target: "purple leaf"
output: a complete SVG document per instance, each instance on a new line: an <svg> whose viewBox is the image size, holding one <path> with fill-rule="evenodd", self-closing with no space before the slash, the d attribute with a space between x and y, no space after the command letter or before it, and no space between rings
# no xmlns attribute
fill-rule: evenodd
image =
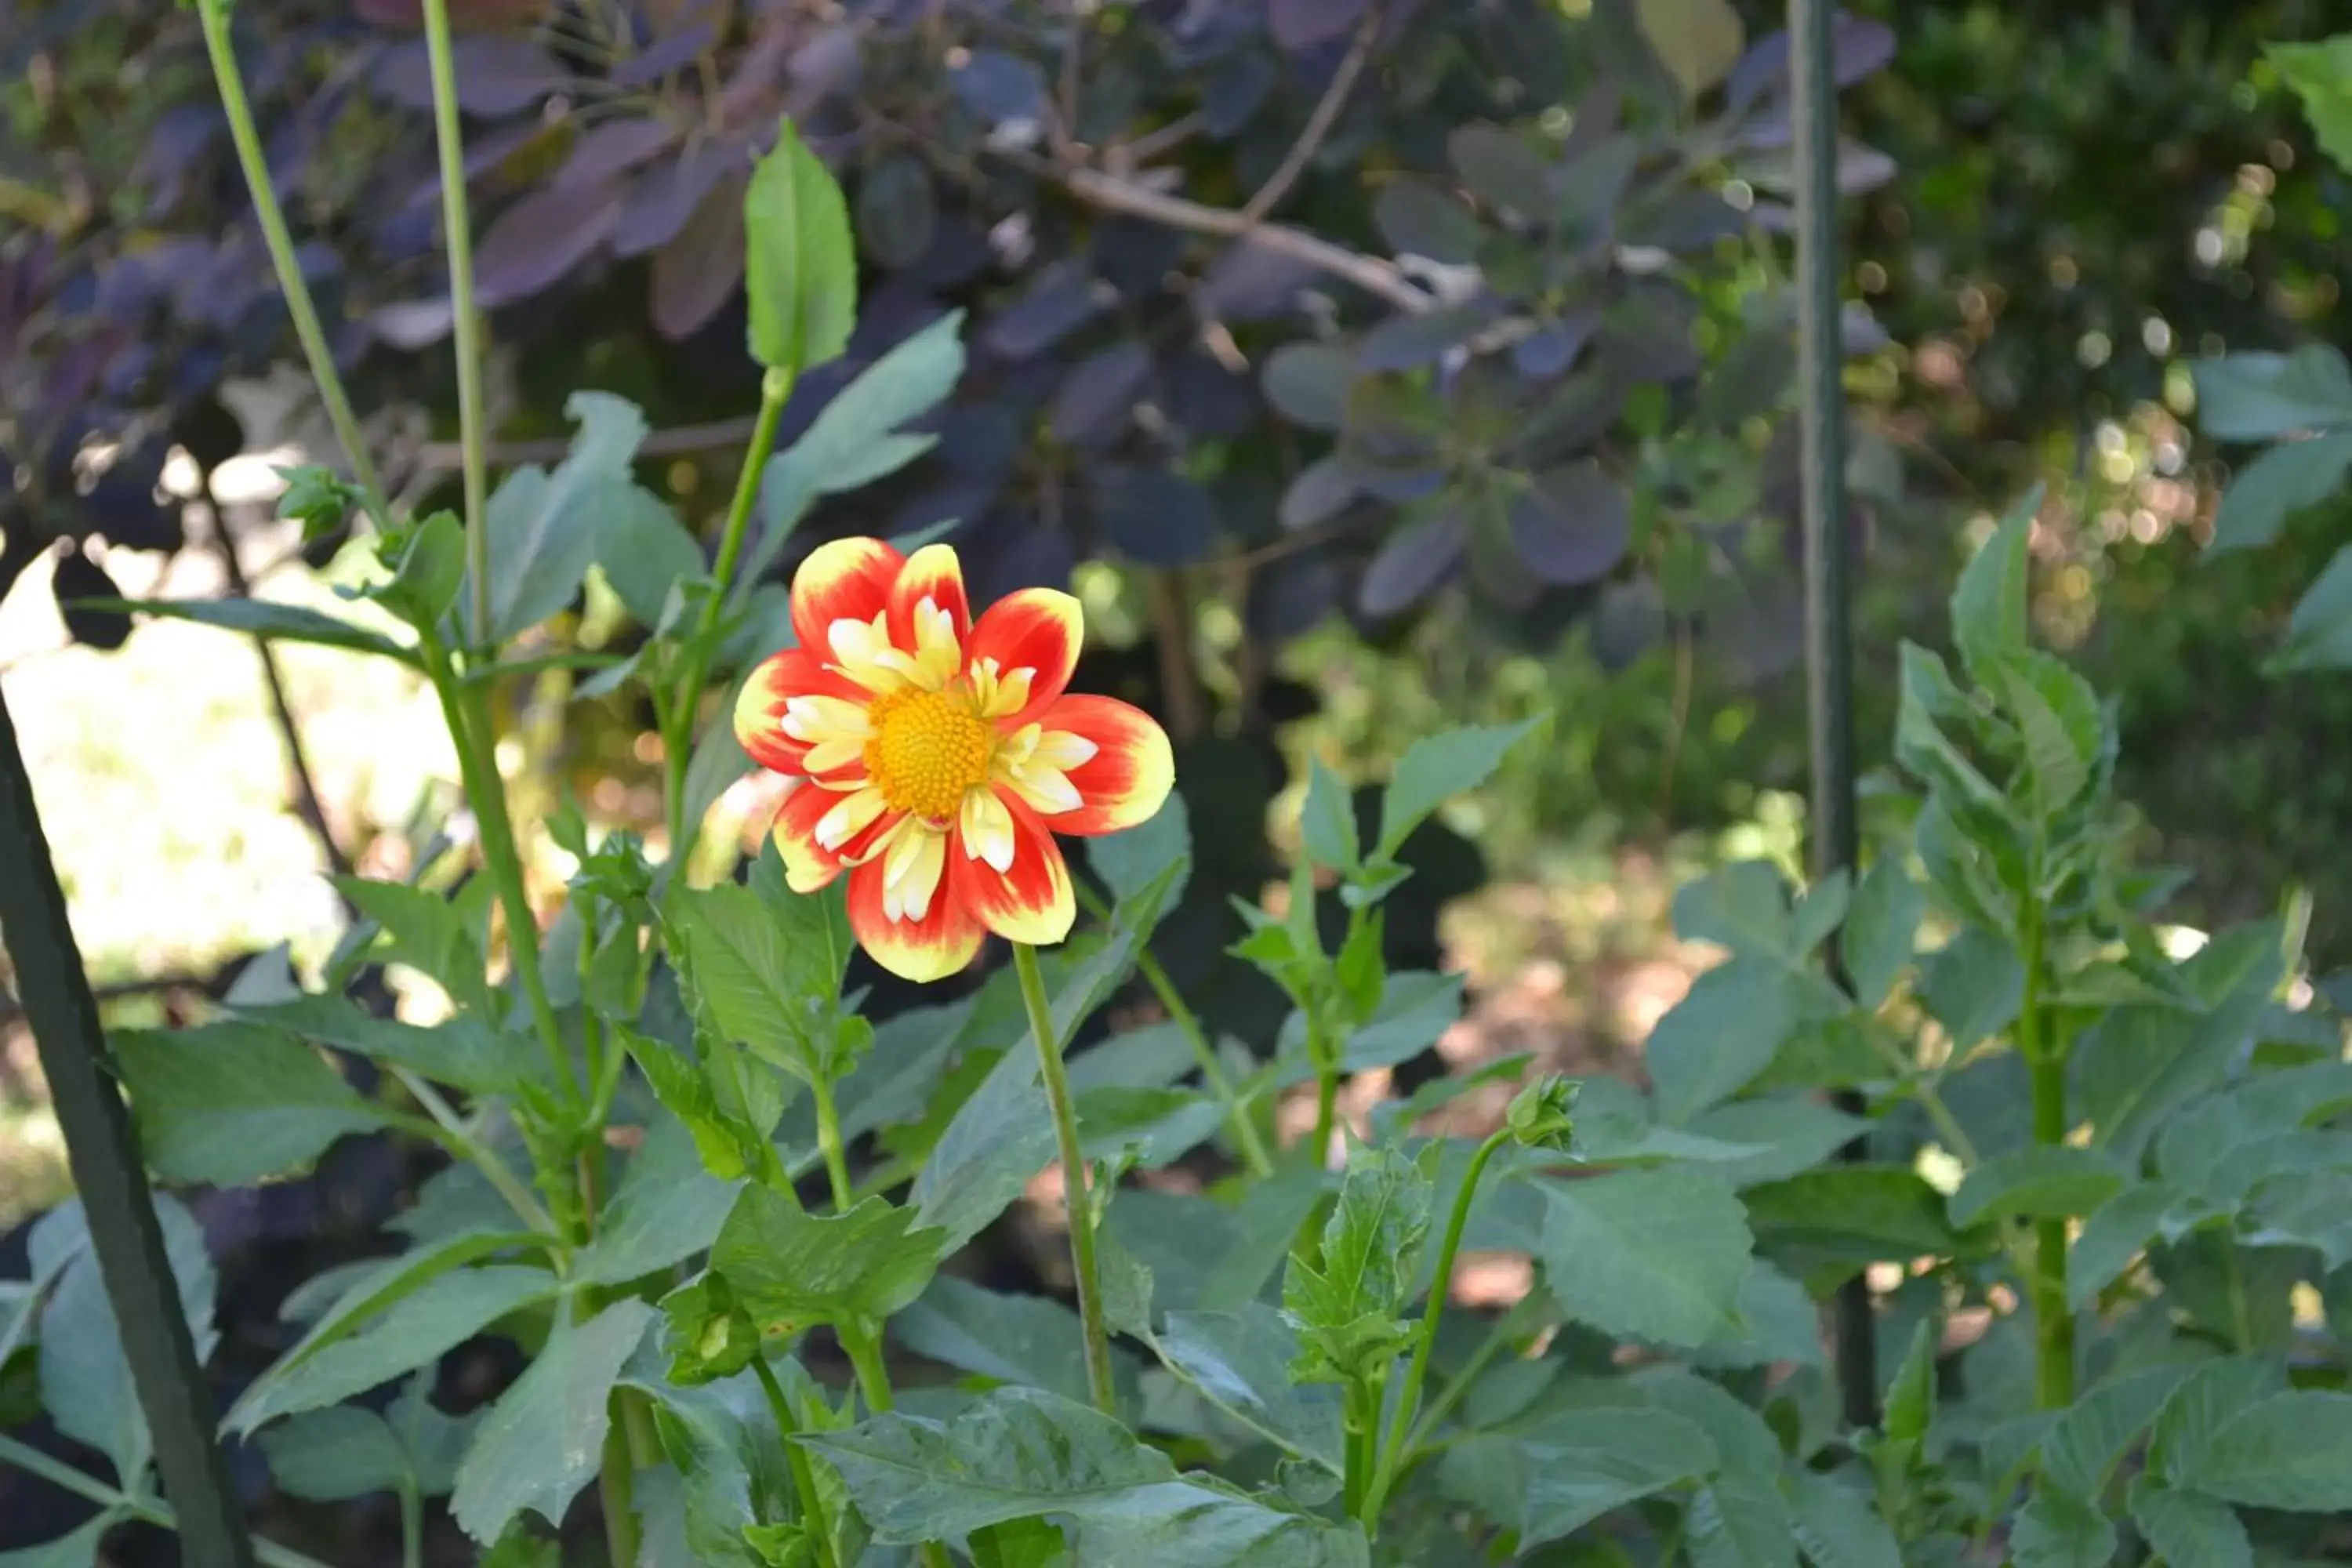
<svg viewBox="0 0 2352 1568"><path fill-rule="evenodd" d="M1643 576L1626 583L1607 584L1601 589L1593 617L1591 638L1593 656L1604 672L1614 674L1627 668L1643 653L1662 640L1668 626L1663 600L1655 582Z"/></svg>
<svg viewBox="0 0 2352 1568"><path fill-rule="evenodd" d="M484 234L476 258L475 293L479 307L491 310L527 298L548 288L593 254L613 230L621 205L621 192L610 183L552 188L532 194L507 209Z"/></svg>
<svg viewBox="0 0 2352 1568"><path fill-rule="evenodd" d="M1346 350L1318 343L1288 343L1276 350L1265 364L1262 389L1276 409L1294 423L1316 429L1338 430L1345 421L1348 389L1353 375L1353 365Z"/></svg>
<svg viewBox="0 0 2352 1568"><path fill-rule="evenodd" d="M1200 110L1202 128L1210 136L1222 139L1231 137L1246 124L1267 98L1278 73L1273 59L1255 49L1229 52L1212 68L1202 86Z"/></svg>
<svg viewBox="0 0 2352 1568"><path fill-rule="evenodd" d="M461 39L453 46L452 58L459 108L480 116L508 115L527 108L571 83L571 75L538 45L519 37L491 37ZM375 70L375 86L385 97L412 109L429 110L434 100L425 43L417 39L385 51Z"/></svg>
<svg viewBox="0 0 2352 1568"><path fill-rule="evenodd" d="M1374 203L1374 220L1384 240L1395 253L1417 255L1444 265L1459 266L1474 261L1484 231L1475 216L1450 193L1426 182L1407 178L1391 182L1381 189Z"/></svg>
<svg viewBox="0 0 2352 1568"><path fill-rule="evenodd" d="M1289 313L1301 292L1322 276L1311 265L1248 239L1231 247L1213 263L1192 296L1194 308L1204 319L1232 322L1261 321Z"/></svg>
<svg viewBox="0 0 2352 1568"><path fill-rule="evenodd" d="M1260 405L1254 383L1244 374L1231 368L1205 351L1195 347L1176 356L1163 370L1165 411L1172 421L1196 437L1215 440L1235 439L1245 432L1258 416Z"/></svg>
<svg viewBox="0 0 2352 1568"><path fill-rule="evenodd" d="M1520 374L1536 380L1547 380L1570 369L1599 327L1601 318L1597 310L1578 310L1551 322L1513 345L1514 364Z"/></svg>
<svg viewBox="0 0 2352 1568"><path fill-rule="evenodd" d="M625 258L658 249L676 237L711 190L730 172L748 179L750 161L741 143L730 142L692 146L675 163L639 171L624 197L613 232L614 255Z"/></svg>
<svg viewBox="0 0 2352 1568"><path fill-rule="evenodd" d="M921 258L930 246L937 226L938 210L929 174L919 159L906 153L893 153L873 167L859 184L856 200L856 230L866 252L879 265L894 269L904 268Z"/></svg>
<svg viewBox="0 0 2352 1568"><path fill-rule="evenodd" d="M1049 348L1092 318L1103 308L1096 294L1091 271L1081 258L1072 258L1056 262L1039 274L1017 301L993 317L982 335L982 345L1000 358L1016 361L1029 359Z"/></svg>
<svg viewBox="0 0 2352 1568"><path fill-rule="evenodd" d="M950 71L950 83L959 100L977 117L992 125L1015 120L1036 120L1043 112L1047 87L1041 68L1030 60L994 49L976 49Z"/></svg>
<svg viewBox="0 0 2352 1568"><path fill-rule="evenodd" d="M1297 474L1286 489L1280 502L1279 520L1285 529L1295 531L1314 527L1339 514L1359 493L1354 472L1341 458L1332 454L1307 466Z"/></svg>
<svg viewBox="0 0 2352 1568"><path fill-rule="evenodd" d="M1097 521L1106 539L1130 560L1164 568L1185 565L1206 558L1215 544L1214 511L1208 494L1197 482L1172 471L1114 464L1095 472L1090 490Z"/></svg>
<svg viewBox="0 0 2352 1568"><path fill-rule="evenodd" d="M1373 328L1359 343L1356 353L1357 367L1369 372L1405 371L1437 362L1464 344L1496 319L1500 308L1494 300L1482 298L1415 314L1401 313Z"/></svg>
<svg viewBox="0 0 2352 1568"><path fill-rule="evenodd" d="M563 187L604 181L638 166L674 143L677 134L674 127L654 119L623 119L604 121L587 128L575 140L567 159L552 183Z"/></svg>
<svg viewBox="0 0 2352 1568"><path fill-rule="evenodd" d="M1590 459L1550 469L1536 477L1530 486L1513 498L1508 511L1511 536L1520 559L1542 581L1560 586L1592 583L1606 575L1623 556L1631 539L1631 507L1624 491Z"/></svg>
<svg viewBox="0 0 2352 1568"><path fill-rule="evenodd" d="M1337 39L1359 25L1371 0L1269 0L1269 26L1276 41L1286 50L1299 51Z"/></svg>
<svg viewBox="0 0 2352 1568"><path fill-rule="evenodd" d="M1629 215L1620 236L1624 244L1651 247L1679 254L1706 250L1720 240L1739 234L1746 225L1745 216L1713 192L1692 189L1674 193Z"/></svg>
<svg viewBox="0 0 2352 1568"><path fill-rule="evenodd" d="M1141 342L1127 342L1098 351L1076 365L1059 387L1050 408L1050 428L1055 440L1083 447L1108 442L1123 431L1153 367L1150 351Z"/></svg>
<svg viewBox="0 0 2352 1568"><path fill-rule="evenodd" d="M713 22L707 19L690 22L656 40L638 53L615 64L607 78L616 87L646 87L689 64L710 46L717 33Z"/></svg>
<svg viewBox="0 0 2352 1568"><path fill-rule="evenodd" d="M1761 100L1781 97L1787 86L1790 68L1790 34L1780 29L1757 40L1725 79L1726 113L1734 119ZM1833 71L1837 87L1846 87L1885 68L1894 58L1896 38L1884 23L1839 12L1832 21Z"/></svg>
<svg viewBox="0 0 2352 1568"><path fill-rule="evenodd" d="M723 187L711 193L671 242L656 253L650 274L650 317L661 336L674 342L685 339L708 323L730 300L744 278L746 260L743 204L735 191Z"/></svg>
<svg viewBox="0 0 2352 1568"><path fill-rule="evenodd" d="M1340 585L1338 569L1321 552L1314 552L1279 559L1251 574L1244 614L1249 631L1257 638L1276 643L1291 640L1311 630L1328 616L1338 602Z"/></svg>
<svg viewBox="0 0 2352 1568"><path fill-rule="evenodd" d="M370 331L377 340L396 350L410 352L425 349L447 338L454 325L454 313L448 298L445 297L394 303L379 308L367 320Z"/></svg>
<svg viewBox="0 0 2352 1568"><path fill-rule="evenodd" d="M1435 589L1454 574L1465 550L1465 531L1458 513L1447 507L1410 524L1391 536L1367 567L1359 589L1359 604L1365 614L1377 618L1391 617Z"/></svg>

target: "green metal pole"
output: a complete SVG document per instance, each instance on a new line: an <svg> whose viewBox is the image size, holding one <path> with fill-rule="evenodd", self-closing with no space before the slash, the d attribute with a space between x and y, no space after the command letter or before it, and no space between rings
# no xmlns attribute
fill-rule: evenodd
<svg viewBox="0 0 2352 1568"><path fill-rule="evenodd" d="M105 1036L75 939L5 698L0 695L0 926L67 1147L69 1163L142 1409L151 1430L158 1470L190 1568L254 1568L254 1553L214 1431L216 1417L170 1268L127 1108L108 1068Z"/></svg>
<svg viewBox="0 0 2352 1568"><path fill-rule="evenodd" d="M1848 561L1845 406L1843 399L1840 225L1835 171L1838 138L1832 8L1828 0L1790 0L1791 109L1797 174L1799 349L1808 687L1811 769L1811 866L1815 879L1855 868L1858 856ZM1835 1360L1846 1419L1856 1426L1874 1426L1877 1387L1874 1320L1867 1277L1858 1274L1842 1288L1834 1304ZM1842 1110L1861 1110L1860 1097L1847 1090L1837 1096ZM1843 977L1835 942L1827 955L1833 976ZM1867 1153L1859 1139L1843 1154L1858 1161Z"/></svg>

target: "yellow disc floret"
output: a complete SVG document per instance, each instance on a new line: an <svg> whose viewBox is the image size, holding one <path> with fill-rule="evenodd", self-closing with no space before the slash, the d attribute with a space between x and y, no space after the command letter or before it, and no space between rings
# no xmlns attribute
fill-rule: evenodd
<svg viewBox="0 0 2352 1568"><path fill-rule="evenodd" d="M968 789L987 782L993 751L993 729L981 716L969 692L954 688L938 692L910 687L877 698L867 716L874 733L864 748L864 758L871 784L881 792L888 806L935 823L955 819Z"/></svg>

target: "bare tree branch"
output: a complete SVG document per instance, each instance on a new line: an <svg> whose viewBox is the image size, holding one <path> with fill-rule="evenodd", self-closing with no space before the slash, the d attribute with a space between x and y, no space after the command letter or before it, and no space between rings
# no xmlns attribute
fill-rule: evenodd
<svg viewBox="0 0 2352 1568"><path fill-rule="evenodd" d="M1368 10L1349 51L1284 160L1241 210L1240 217L1254 224L1266 216L1286 195L1328 136L1368 61L1383 23L1383 6L1374 4Z"/></svg>

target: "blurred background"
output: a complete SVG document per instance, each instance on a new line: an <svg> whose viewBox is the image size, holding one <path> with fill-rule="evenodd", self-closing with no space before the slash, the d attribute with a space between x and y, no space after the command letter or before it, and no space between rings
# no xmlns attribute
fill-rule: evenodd
<svg viewBox="0 0 2352 1568"><path fill-rule="evenodd" d="M1391 962L1467 969L1473 1008L1427 1070L1525 1049L1572 1069L1638 1071L1640 1042L1692 973L1664 919L1675 882L1726 855L1797 857L1805 816L1784 40L1769 0L1157 0L1088 8L995 0L457 0L468 165L501 464L559 458L573 387L625 394L656 430L639 473L711 540L758 394L742 336L740 198L749 152L789 112L847 186L866 276L851 356L802 386L783 421L789 441L857 368L948 310L963 310L972 364L928 457L884 484L821 505L776 570L824 536L956 524L975 596L1048 582L1081 595L1097 643L1086 679L1150 705L1170 728L1204 864L1162 953L1217 1025L1263 1039L1279 1013L1228 961L1228 899L1281 875L1308 754L1363 784L1432 726L1554 710L1550 737L1412 847L1419 873L1391 907ZM2294 599L2345 535L2352 501L2321 503L2270 548L2200 559L2230 456L2192 438L2197 357L2341 338L2344 184L2261 51L2352 26L2352 6L2313 0L1862 0L1840 23L1863 761L1884 759L1897 638L1937 639L1954 571L1994 517L2040 481L2038 629L2121 705L2124 784L2153 852L2195 871L2179 918L2203 924L2263 913L2307 887L2318 965L2352 962L2352 687L2326 674L2262 674ZM446 823L454 768L428 691L381 663L74 605L89 595L237 595L330 604L351 542L277 519L278 465L331 458L234 163L192 12L125 0L8 0L0 16L0 668L92 973L123 1022L167 1018L282 942L301 963L333 947L342 917L322 871L399 872ZM425 71L413 0L291 0L236 14L256 115L334 343L394 485L414 503L454 498L456 416ZM500 753L526 823L571 790L595 818L659 835L659 757L648 715L552 673L509 695ZM0 989L0 1231L56 1199L67 1180L32 1051ZM382 1212L403 1172L335 1169L229 1221L257 1246ZM634 633L595 584L557 636L589 649ZM772 800L747 783L719 808L749 844ZM1497 300L1538 328L1496 342Z"/></svg>

